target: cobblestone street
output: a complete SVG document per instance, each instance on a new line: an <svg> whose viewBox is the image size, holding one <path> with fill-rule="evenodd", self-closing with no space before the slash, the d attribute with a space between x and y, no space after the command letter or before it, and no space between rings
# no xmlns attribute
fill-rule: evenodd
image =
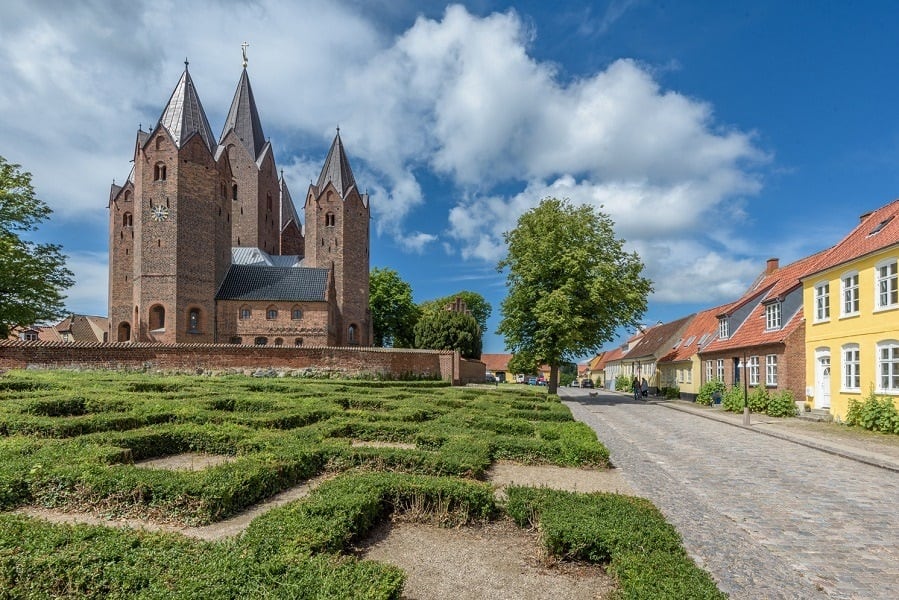
<svg viewBox="0 0 899 600"><path fill-rule="evenodd" d="M653 501L682 535L686 548L695 561L713 575L722 590L735 599L783 598L888 599L899 598L899 473L686 412L656 402L636 402L624 395L601 391L593 397L584 390L560 389L560 395L578 419L590 425L610 451L613 462L637 493Z"/></svg>

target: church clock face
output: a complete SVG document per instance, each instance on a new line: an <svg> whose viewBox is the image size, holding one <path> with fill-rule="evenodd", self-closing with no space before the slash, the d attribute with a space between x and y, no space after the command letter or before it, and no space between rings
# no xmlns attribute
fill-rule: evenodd
<svg viewBox="0 0 899 600"><path fill-rule="evenodd" d="M160 222L164 221L168 218L169 212L167 207L160 205L151 207L151 216L154 221Z"/></svg>

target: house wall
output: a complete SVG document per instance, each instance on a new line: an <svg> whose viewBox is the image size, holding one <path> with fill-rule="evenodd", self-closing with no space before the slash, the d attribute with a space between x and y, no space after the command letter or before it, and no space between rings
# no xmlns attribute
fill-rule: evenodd
<svg viewBox="0 0 899 600"><path fill-rule="evenodd" d="M240 346L225 344L86 344L82 343L3 341L0 345L0 369L46 368L51 369L64 368L185 372L189 373L255 369L297 370L312 369L334 373L346 377L365 375L392 377L431 377L445 380L456 385L484 381L485 367L482 362L462 360L458 352L446 351L346 347Z"/></svg>
<svg viewBox="0 0 899 600"><path fill-rule="evenodd" d="M748 360L757 355L759 359L759 384L765 386L771 392L791 390L796 400L801 402L805 397L805 357L804 328L800 326L788 336L784 343L776 343L748 348L744 351ZM740 361L740 382L742 386L744 378L748 379L747 368L743 365L744 349L734 349L700 354L702 376L700 385L707 381L706 365L708 361L724 360L724 383L729 387L734 384L734 358ZM766 359L767 355L775 355L777 359L777 385L766 385ZM712 375L716 379L716 368L713 364Z"/></svg>
<svg viewBox="0 0 899 600"><path fill-rule="evenodd" d="M817 379L817 355L828 351L830 356L830 413L845 420L850 400L863 401L873 389L879 396L891 397L899 408L899 396L894 393L883 393L880 389L877 362L877 343L889 340L899 340L899 309L876 310L876 281L875 266L882 260L899 257L899 248L894 246L815 275L803 281L804 308L806 312L805 363L805 377L811 393L808 398L816 407L821 406L823 392ZM859 277L859 313L848 317L842 314L841 280L843 276L857 270ZM843 350L847 344L858 344L860 385L856 390L845 386L845 368ZM825 281L830 283L830 319L822 322L815 322L815 286Z"/></svg>

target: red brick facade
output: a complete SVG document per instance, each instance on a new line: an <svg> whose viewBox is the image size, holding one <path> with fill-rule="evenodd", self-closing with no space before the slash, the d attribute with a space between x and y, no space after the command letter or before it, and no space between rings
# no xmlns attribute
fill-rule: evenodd
<svg viewBox="0 0 899 600"><path fill-rule="evenodd" d="M271 144L246 140L230 125L217 145L213 139L187 69L154 131L137 133L133 172L124 186L113 186L109 208L109 340L113 342L220 343L239 340L243 343L337 345L371 345L369 305L369 199L355 188L337 190L334 185L311 187L305 213L307 226L314 234L304 237L299 223L284 218L296 214L283 181L279 181ZM244 302L215 299L232 263L232 247L258 248L269 255L305 256L303 266L330 269L329 289L324 302L302 302L296 301L255 299ZM250 99L248 105L235 104L227 122L244 123L251 116L258 139L262 136L245 71L238 87L236 102L244 91ZM328 157L337 156L348 180L353 180L338 134ZM243 307L250 311L250 318L239 318ZM302 312L301 318L290 318L296 309ZM271 310L278 311L275 319L266 318Z"/></svg>

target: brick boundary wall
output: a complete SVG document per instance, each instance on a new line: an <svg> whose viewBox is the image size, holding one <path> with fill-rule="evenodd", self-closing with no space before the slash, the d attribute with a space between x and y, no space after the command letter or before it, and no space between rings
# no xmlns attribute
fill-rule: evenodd
<svg viewBox="0 0 899 600"><path fill-rule="evenodd" d="M0 346L0 370L17 369L80 369L162 371L193 373L271 369L277 371L291 370L333 373L343 377L376 376L392 378L430 378L441 379L455 385L484 381L486 367L483 362L461 359L458 352L448 351L374 348L370 347L280 346L257 346L222 344L80 343L26 341L1 341Z"/></svg>

